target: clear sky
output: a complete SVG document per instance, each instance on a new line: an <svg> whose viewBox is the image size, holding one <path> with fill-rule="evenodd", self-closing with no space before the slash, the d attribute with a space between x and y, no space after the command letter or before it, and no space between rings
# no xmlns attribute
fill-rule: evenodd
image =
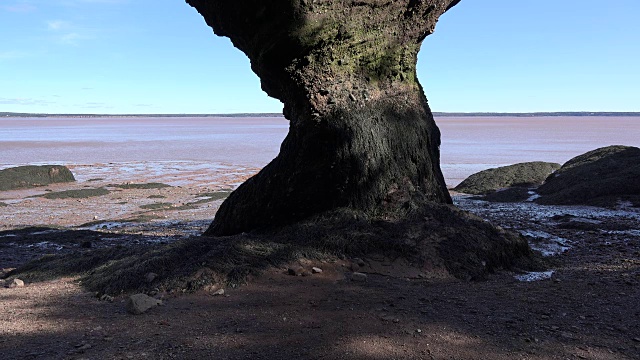
<svg viewBox="0 0 640 360"><path fill-rule="evenodd" d="M0 111L50 113L206 113L281 112L282 104L268 97L261 91L258 78L251 72L247 58L223 38L216 37L196 11L181 0L0 0ZM433 111L454 112L605 111L640 111L640 0L462 0L460 4L442 17L434 34L425 41L419 56L418 73Z"/></svg>

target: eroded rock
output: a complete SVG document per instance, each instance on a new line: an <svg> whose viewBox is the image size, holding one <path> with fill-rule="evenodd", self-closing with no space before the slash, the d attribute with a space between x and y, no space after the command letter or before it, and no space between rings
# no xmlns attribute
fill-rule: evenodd
<svg viewBox="0 0 640 360"><path fill-rule="evenodd" d="M459 192L470 194L479 195L489 194L501 189L512 187L525 187L537 186L543 183L548 176L556 170L560 168L560 164L544 162L527 162L507 166L489 169L476 173L470 176L453 189Z"/></svg>
<svg viewBox="0 0 640 360"><path fill-rule="evenodd" d="M451 203L439 165L440 132L437 128L416 74L417 55L424 38L433 32L438 18L460 0L429 0L369 1L365 2L278 0L267 3L260 0L186 0L199 11L217 35L229 37L234 45L249 57L252 69L260 78L263 91L284 103L284 116L291 121L290 132L282 144L280 154L258 174L243 184L223 203L206 235L215 236L231 235L256 229L294 223L312 215L344 207L363 211L370 215L384 213L392 217L402 217L411 206L426 201Z"/></svg>
<svg viewBox="0 0 640 360"><path fill-rule="evenodd" d="M587 152L568 161L557 171L548 177L543 185L536 190L541 196L536 202L542 204L551 204L564 205L577 204L603 206L615 206L621 201L626 201L635 206L640 206L640 148L625 146L609 146Z"/></svg>
<svg viewBox="0 0 640 360"><path fill-rule="evenodd" d="M65 166L53 165L45 165L41 166L21 166L0 170L0 191L2 191L43 186L54 183L74 182L75 178L69 169Z"/></svg>

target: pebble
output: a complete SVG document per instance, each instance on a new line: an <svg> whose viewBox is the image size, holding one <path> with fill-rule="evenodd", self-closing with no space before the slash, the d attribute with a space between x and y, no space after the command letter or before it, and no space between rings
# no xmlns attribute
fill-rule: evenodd
<svg viewBox="0 0 640 360"><path fill-rule="evenodd" d="M218 290L212 293L212 295L217 296L223 295L225 294L225 290L223 289L218 289Z"/></svg>
<svg viewBox="0 0 640 360"><path fill-rule="evenodd" d="M25 285L23 280L16 278L9 282L8 286L9 288L13 288L24 287Z"/></svg>
<svg viewBox="0 0 640 360"><path fill-rule="evenodd" d="M288 268L288 274L294 276L302 276L303 272L304 272L304 268L297 266L293 267Z"/></svg>
<svg viewBox="0 0 640 360"><path fill-rule="evenodd" d="M317 274L318 273L322 273L323 271L322 269L317 267L313 267L312 270L312 272Z"/></svg>
<svg viewBox="0 0 640 360"><path fill-rule="evenodd" d="M144 294L136 294L129 297L126 304L126 308L127 312L131 313L136 315L144 313L152 308L162 304L162 301L148 296Z"/></svg>
<svg viewBox="0 0 640 360"><path fill-rule="evenodd" d="M114 301L114 297L111 296L106 294L104 294L98 299L101 301L113 302Z"/></svg>
<svg viewBox="0 0 640 360"><path fill-rule="evenodd" d="M151 272L150 272L145 275L145 281L148 283L152 283L158 276L158 274Z"/></svg>
<svg viewBox="0 0 640 360"><path fill-rule="evenodd" d="M313 275L307 270L300 266L296 266L288 268L288 274L294 276L309 276Z"/></svg>
<svg viewBox="0 0 640 360"><path fill-rule="evenodd" d="M362 282L366 282L368 277L366 274L358 272L353 272L351 276L351 280L354 281Z"/></svg>

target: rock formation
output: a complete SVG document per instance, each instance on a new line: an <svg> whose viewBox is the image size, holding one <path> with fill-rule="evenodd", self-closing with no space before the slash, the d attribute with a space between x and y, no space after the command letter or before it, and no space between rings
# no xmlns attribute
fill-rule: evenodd
<svg viewBox="0 0 640 360"><path fill-rule="evenodd" d="M544 162L527 162L501 167L489 169L476 173L470 176L453 189L467 194L482 195L489 194L501 189L512 187L528 187L541 185L549 175L560 168L560 164Z"/></svg>
<svg viewBox="0 0 640 360"><path fill-rule="evenodd" d="M544 184L537 189L538 194L542 196L535 201L541 204L554 204L565 205L580 204L602 206L616 206L619 201L629 202L635 206L640 206L640 148L625 146L609 146L590 151L571 159L558 170L547 178Z"/></svg>
<svg viewBox="0 0 640 360"><path fill-rule="evenodd" d="M258 174L243 184L223 203L206 235L217 236L233 234L270 226L292 223L317 213L341 207L351 208L368 214L401 217L404 211L426 201L451 203L439 165L440 135L416 75L417 54L424 38L433 32L439 16L457 4L460 0L370 0L348 1L308 0L278 0L267 2L260 0L186 0L201 14L217 35L229 37L234 45L249 57L253 71L260 77L263 91L284 103L284 115L290 122L290 129L278 156Z"/></svg>
<svg viewBox="0 0 640 360"><path fill-rule="evenodd" d="M46 165L42 166L21 166L0 170L0 191L12 190L16 189L43 186L53 183L70 182L74 182L75 178L69 169L65 166L53 165Z"/></svg>

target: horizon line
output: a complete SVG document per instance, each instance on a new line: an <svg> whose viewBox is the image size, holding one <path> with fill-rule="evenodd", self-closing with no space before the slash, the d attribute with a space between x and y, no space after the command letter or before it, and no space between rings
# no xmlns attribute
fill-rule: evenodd
<svg viewBox="0 0 640 360"><path fill-rule="evenodd" d="M173 113L155 114L151 113L145 114L105 114L83 113L33 113L11 112L0 112L0 117L102 117L284 117L283 113L271 113L267 112L263 113L222 113L218 114L214 113ZM470 117L493 116L530 117L575 116L640 116L640 111L637 112L633 111L628 112L622 111L547 111L543 112L432 112L433 116L448 117Z"/></svg>

